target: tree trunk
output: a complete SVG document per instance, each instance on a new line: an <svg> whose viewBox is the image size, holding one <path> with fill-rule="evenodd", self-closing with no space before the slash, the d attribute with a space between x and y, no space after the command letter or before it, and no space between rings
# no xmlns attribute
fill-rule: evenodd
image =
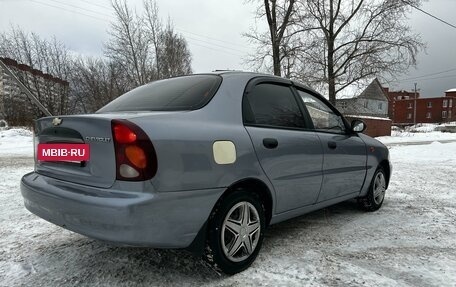
<svg viewBox="0 0 456 287"><path fill-rule="evenodd" d="M334 0L329 0L329 27L327 35L328 55L327 53L328 75L328 88L329 100L335 107L336 103L336 93L335 85L334 62L334 58L335 50L334 46L335 42L334 25L335 21L334 16Z"/></svg>
<svg viewBox="0 0 456 287"><path fill-rule="evenodd" d="M269 6L269 0L264 0L265 12L267 19L271 38L272 50L273 65L274 75L281 76L280 57L280 40L278 36L277 25L276 4L276 0L271 0L272 7Z"/></svg>
<svg viewBox="0 0 456 287"><path fill-rule="evenodd" d="M327 60L328 70L327 68L328 74L328 88L329 100L334 106L336 103L336 89L335 85L334 66L334 40L329 38L328 43L328 49Z"/></svg>
<svg viewBox="0 0 456 287"><path fill-rule="evenodd" d="M274 75L278 76L282 76L281 75L280 56L279 43L275 42L277 43L273 43L273 63Z"/></svg>

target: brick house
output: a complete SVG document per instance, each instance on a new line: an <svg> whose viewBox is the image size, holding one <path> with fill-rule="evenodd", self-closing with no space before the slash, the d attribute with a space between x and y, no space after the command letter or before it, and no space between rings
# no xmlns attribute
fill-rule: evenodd
<svg viewBox="0 0 456 287"><path fill-rule="evenodd" d="M388 115L393 120L393 124L400 125L407 125L417 123L438 123L452 121L456 121L456 89L447 90L444 97L424 98L420 98L420 94L416 92L416 100L415 97L415 93L404 91L389 91L386 87L385 91L388 95L389 105Z"/></svg>

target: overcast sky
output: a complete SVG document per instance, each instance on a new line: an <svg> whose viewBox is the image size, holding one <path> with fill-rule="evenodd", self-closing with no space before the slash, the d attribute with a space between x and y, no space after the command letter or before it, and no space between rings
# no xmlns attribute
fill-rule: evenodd
<svg viewBox="0 0 456 287"><path fill-rule="evenodd" d="M230 69L249 70L244 60L248 54L253 52L253 48L241 34L248 31L257 24L253 17L254 5L244 0L179 0L158 0L160 14L165 20L169 16L172 20L177 31L187 39L192 55L194 72L206 72L218 69ZM109 0L0 0L0 31L7 31L11 25L17 25L26 31L35 32L43 37L48 38L54 35L76 53L95 56L102 55L103 44L108 38L109 23L113 16ZM388 84L393 89L401 89L412 90L416 81L423 97L443 96L445 91L451 88L456 88L456 29L448 26L418 11L414 11L410 16L410 24L416 32L421 33L423 39L427 44L427 51L419 55L417 69L412 69L400 77L401 81ZM423 4L422 9L456 25L454 14L456 10L456 0L431 0ZM130 0L128 5L140 11L142 0Z"/></svg>

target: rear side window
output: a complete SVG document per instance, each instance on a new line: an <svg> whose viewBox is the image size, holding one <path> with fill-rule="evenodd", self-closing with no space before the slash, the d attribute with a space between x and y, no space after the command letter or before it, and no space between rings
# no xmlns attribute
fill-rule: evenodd
<svg viewBox="0 0 456 287"><path fill-rule="evenodd" d="M301 112L297 102L290 88L285 86L267 83L255 85L253 90L244 96L243 105L243 116L245 124L261 125L281 127L300 128L305 127L305 123Z"/></svg>
<svg viewBox="0 0 456 287"><path fill-rule="evenodd" d="M208 103L212 98L216 92L222 80L220 76L214 75L193 75L156 81L137 88L119 97L96 112L99 113L125 111L163 111L192 110L199 109Z"/></svg>

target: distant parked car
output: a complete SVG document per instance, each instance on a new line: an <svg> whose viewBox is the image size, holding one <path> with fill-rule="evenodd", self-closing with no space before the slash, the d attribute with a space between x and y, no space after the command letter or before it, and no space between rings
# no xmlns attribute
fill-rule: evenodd
<svg viewBox="0 0 456 287"><path fill-rule="evenodd" d="M21 188L26 208L35 214L59 226L90 237L131 246L148 246L156 248L187 248L203 255L208 262L227 274L233 274L248 268L258 255L267 226L355 197L365 210L374 211L381 207L391 174L388 149L381 143L361 133L366 127L362 121L356 120L349 124L329 102L316 92L300 84L286 79L262 74L239 72L220 72L179 77L153 82L130 91L106 105L94 114L42 118L36 121L35 131L36 143L58 148L61 144L88 144L90 155L89 160L36 160L35 171L22 177ZM52 153L36 149L38 158Z"/></svg>

